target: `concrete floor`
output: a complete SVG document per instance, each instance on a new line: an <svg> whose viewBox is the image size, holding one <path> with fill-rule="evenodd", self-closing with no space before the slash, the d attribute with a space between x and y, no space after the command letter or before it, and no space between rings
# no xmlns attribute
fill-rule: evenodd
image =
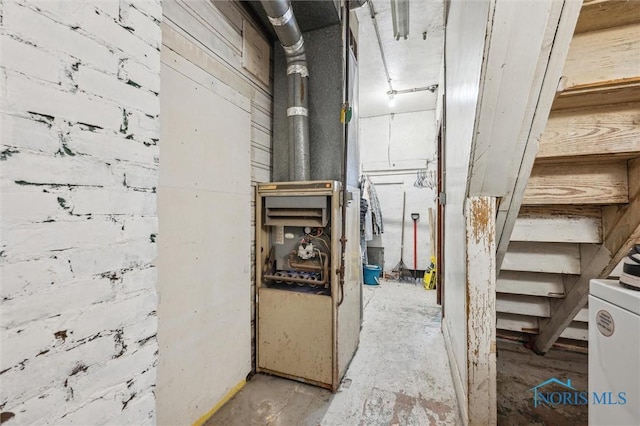
<svg viewBox="0 0 640 426"><path fill-rule="evenodd" d="M519 343L500 341L498 345L497 370L497 391L498 425L588 425L588 405L562 405L554 406L542 405L534 407L532 387L549 379L555 377L563 381L570 379L573 386L580 391L588 391L588 354L552 349L544 356L538 356ZM565 389L552 389L562 391Z"/></svg>
<svg viewBox="0 0 640 426"><path fill-rule="evenodd" d="M224 406L207 422L205 426L222 425L226 426L269 425L325 425L329 426L374 425L461 425L449 366L440 325L441 310L436 304L436 291L425 291L421 285L383 281L380 286L364 286L364 321L359 348L336 394L323 389L280 378L259 374L253 377L239 393Z"/></svg>

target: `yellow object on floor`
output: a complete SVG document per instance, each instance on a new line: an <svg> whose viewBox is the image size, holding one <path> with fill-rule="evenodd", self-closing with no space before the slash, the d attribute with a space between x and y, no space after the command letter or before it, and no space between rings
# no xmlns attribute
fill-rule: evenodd
<svg viewBox="0 0 640 426"><path fill-rule="evenodd" d="M436 281L436 268L435 264L436 260L434 256L431 256L430 262L431 262L424 275L423 280L425 290L435 289Z"/></svg>

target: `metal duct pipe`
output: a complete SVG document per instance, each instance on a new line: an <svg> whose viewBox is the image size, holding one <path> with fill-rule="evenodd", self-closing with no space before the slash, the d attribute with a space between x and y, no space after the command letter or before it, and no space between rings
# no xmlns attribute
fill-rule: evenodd
<svg viewBox="0 0 640 426"><path fill-rule="evenodd" d="M289 178L293 181L305 181L310 180L308 103L308 79L309 73L305 53L303 37L296 20L289 0L262 0L261 3L283 47L287 63L288 89L288 104L287 113L289 124Z"/></svg>

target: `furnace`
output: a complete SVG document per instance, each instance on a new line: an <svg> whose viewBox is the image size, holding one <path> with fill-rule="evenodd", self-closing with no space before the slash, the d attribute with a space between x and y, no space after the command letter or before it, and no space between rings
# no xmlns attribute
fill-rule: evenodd
<svg viewBox="0 0 640 426"><path fill-rule="evenodd" d="M258 185L256 204L256 290L257 322L256 339L257 345L256 370L313 384L333 390L337 389L358 345L362 307L361 266L359 244L359 192L357 188L347 187L348 194L345 218L344 280L341 279L342 194L340 181L313 181L307 182L268 183Z"/></svg>

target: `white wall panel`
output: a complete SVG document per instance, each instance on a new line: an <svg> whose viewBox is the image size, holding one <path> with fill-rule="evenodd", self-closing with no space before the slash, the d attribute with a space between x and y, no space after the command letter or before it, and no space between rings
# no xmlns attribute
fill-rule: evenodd
<svg viewBox="0 0 640 426"><path fill-rule="evenodd" d="M374 239L369 246L377 245L384 247L385 270L390 272L400 260L401 243L403 192L406 191L405 237L404 248L404 261L409 269L413 269L413 246L414 242L413 223L410 213L419 213L420 217L417 223L417 270L424 270L430 265L430 229L428 221L428 209L435 206L433 190L415 188L413 184L415 180L415 174L397 177L403 184L383 185L375 185L383 213L384 227L384 232L379 239ZM377 180L374 176L371 180Z"/></svg>
<svg viewBox="0 0 640 426"><path fill-rule="evenodd" d="M385 115L360 119L359 125L360 135L361 160L363 171L398 170L409 168L424 168L428 159L434 160L436 148L435 110L426 110L412 113Z"/></svg>
<svg viewBox="0 0 640 426"><path fill-rule="evenodd" d="M269 181L271 174L271 90L242 68L242 21L250 18L236 2L227 2L164 0L162 88L168 92L162 103L163 125L163 157L159 198L160 206L160 279L161 301L159 313L161 350L159 370L158 407L160 425L192 423L207 413L246 377L252 367L253 277L254 206L252 201L255 182Z"/></svg>
<svg viewBox="0 0 640 426"><path fill-rule="evenodd" d="M163 89L161 135L163 160L160 172L159 203L160 236L159 257L159 343L161 351L157 391L159 420L160 424L192 423L217 403L229 390L242 381L251 368L250 291L250 198L250 114L163 63L161 73Z"/></svg>
<svg viewBox="0 0 640 426"><path fill-rule="evenodd" d="M361 161L363 173L368 174L375 185L382 211L384 226L384 234L370 242L369 246L384 246L384 256L385 270L391 271L400 259L402 220L403 192L407 194L405 222L405 240L404 263L413 270L413 223L410 213L420 213L420 218L417 224L418 270L425 270L430 265L430 230L428 222L428 209L435 206L435 191L427 188L420 189L413 186L416 179L416 170L427 168L427 160L435 160L435 110L427 110L416 112L363 118L359 119ZM435 163L430 163L430 169L435 169Z"/></svg>
<svg viewBox="0 0 640 426"><path fill-rule="evenodd" d="M448 23L446 29L446 115L446 178L445 237L444 258L445 262L444 299L445 321L451 337L452 352L460 369L452 374L461 376L461 381L465 388L462 395L457 395L464 415L466 404L467 369L466 266L467 255L466 251L464 207L466 200L470 153L473 136L478 99L480 78L485 42L485 35L491 2L453 0L450 6Z"/></svg>

